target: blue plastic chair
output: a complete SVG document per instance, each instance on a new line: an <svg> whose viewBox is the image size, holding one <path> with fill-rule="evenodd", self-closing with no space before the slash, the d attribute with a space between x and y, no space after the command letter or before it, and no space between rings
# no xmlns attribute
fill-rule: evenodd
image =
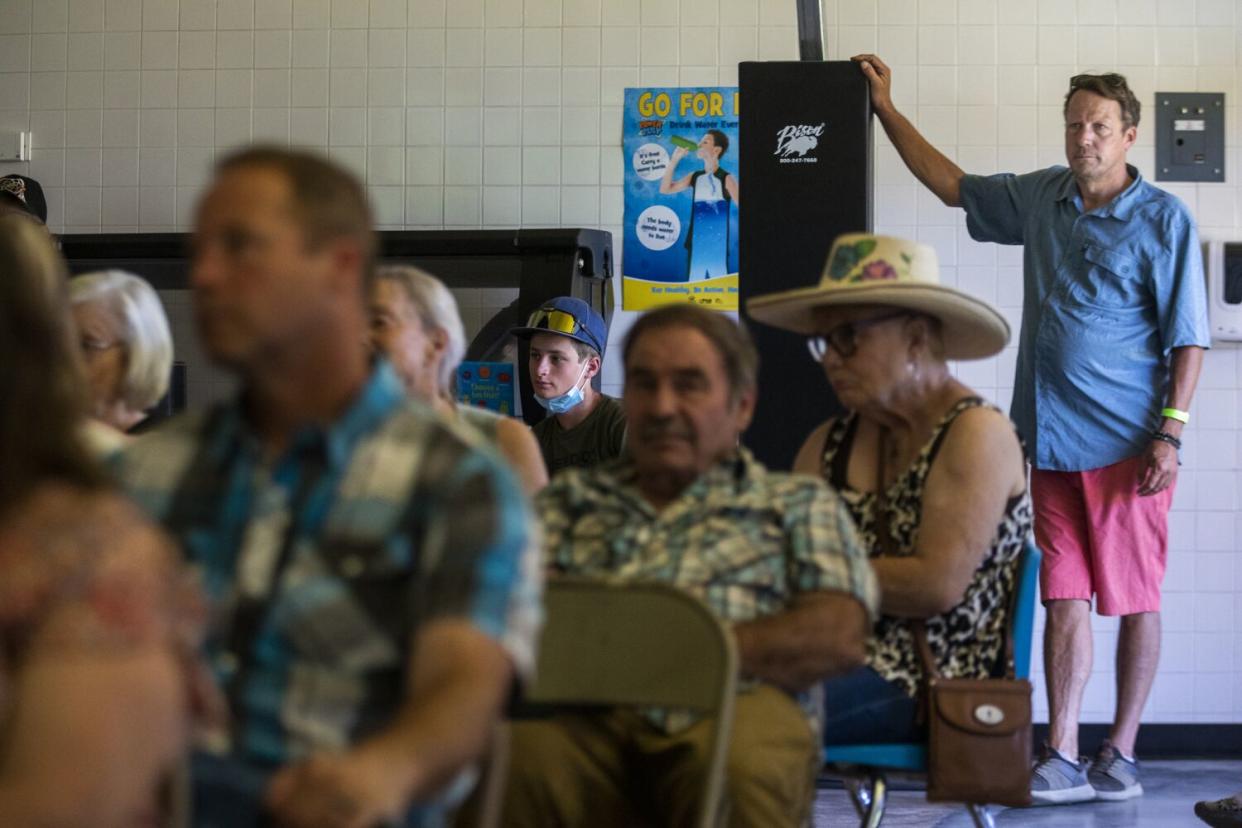
<svg viewBox="0 0 1242 828"><path fill-rule="evenodd" d="M887 775L925 776L927 769L927 743L892 743L833 746L824 749L824 762L845 778L852 799L861 819L860 828L878 828L883 818L887 795ZM1019 560L1016 586L1018 591L1009 625L1014 644L1015 677L1029 678L1038 577L1042 554L1032 539L1028 540ZM994 828L993 818L985 803L965 803L977 828Z"/></svg>

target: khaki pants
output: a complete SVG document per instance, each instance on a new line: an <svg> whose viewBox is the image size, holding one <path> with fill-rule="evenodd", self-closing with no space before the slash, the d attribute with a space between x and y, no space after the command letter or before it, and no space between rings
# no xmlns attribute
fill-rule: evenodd
<svg viewBox="0 0 1242 828"><path fill-rule="evenodd" d="M657 730L633 710L620 709L598 714L560 714L549 720L513 723L511 756L502 821L505 828L606 828L633 825L636 819L673 828L693 826L704 784L712 725L704 720L673 736ZM799 706L786 694L766 685L738 696L726 769L727 825L740 827L769 828L802 826L808 820L820 758L819 744Z"/></svg>

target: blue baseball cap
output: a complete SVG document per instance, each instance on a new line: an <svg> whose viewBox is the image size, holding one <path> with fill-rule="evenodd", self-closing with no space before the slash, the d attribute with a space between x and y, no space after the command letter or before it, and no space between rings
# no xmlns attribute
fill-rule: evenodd
<svg viewBox="0 0 1242 828"><path fill-rule="evenodd" d="M585 301L574 297L562 296L546 302L530 316L525 326L511 328L510 333L519 338L528 339L537 333L553 333L582 343L594 348L602 357L607 341L607 326L601 316Z"/></svg>

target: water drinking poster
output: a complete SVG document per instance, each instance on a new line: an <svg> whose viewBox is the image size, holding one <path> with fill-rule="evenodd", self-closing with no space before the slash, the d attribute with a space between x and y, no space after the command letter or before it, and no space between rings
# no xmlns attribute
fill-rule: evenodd
<svg viewBox="0 0 1242 828"><path fill-rule="evenodd" d="M738 211L739 207L738 92L737 87L626 88L623 118L623 148L625 196L622 267L623 309L642 310L669 303L692 302L725 312L738 310Z"/></svg>

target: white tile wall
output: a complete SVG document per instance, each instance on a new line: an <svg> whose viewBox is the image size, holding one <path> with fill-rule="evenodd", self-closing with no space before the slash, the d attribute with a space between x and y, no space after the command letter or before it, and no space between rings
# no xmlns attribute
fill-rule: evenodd
<svg viewBox="0 0 1242 828"><path fill-rule="evenodd" d="M0 130L32 129L36 151L30 163L0 165L41 179L48 197L50 223L58 232L185 229L213 157L250 140L290 141L335 155L368 181L384 228L575 225L603 227L619 238L622 201L619 142L621 91L628 84L735 83L738 60L795 58L794 0L0 0ZM1060 102L1067 77L1077 71L1117 68L1128 75L1144 103L1159 89L1227 92L1229 166L1227 183L1169 186L1196 214L1205 238L1237 238L1242 231L1239 188L1238 19L1236 0L838 0L824 4L826 42L832 59L875 48L896 70L896 102L939 147L971 171L1025 170L1061 160ZM1242 636L1235 633L1235 607L1242 613L1242 567L1234 565L1242 535L1242 479L1237 408L1242 392L1242 358L1224 345L1207 356L1172 518L1163 665L1147 712L1150 721L1242 721ZM938 249L946 281L996 302L1016 326L1021 302L1020 250L975 244L965 232L961 212L943 207L916 184L877 129L876 212L878 229L920 238ZM1112 699L1111 654L1116 623L1099 624L1097 669L1083 715L1105 721ZM1013 348L992 361L960 366L963 377L1004 405L1012 395ZM483 293L461 297L468 329L482 325L487 304ZM1153 155L1150 131L1144 128L1131 157L1148 173ZM606 388L619 393L616 351L605 357ZM185 297L168 296L174 317L185 320ZM612 337L618 342L631 320L619 312Z"/></svg>
<svg viewBox="0 0 1242 828"><path fill-rule="evenodd" d="M158 292L170 318L177 358L190 366L187 389L188 403L191 407L200 407L222 399L235 392L236 382L227 374L213 367L205 356L194 332L190 292L186 290L163 290ZM468 343L492 316L517 298L517 288L459 288L452 291L462 318ZM129 198L127 209L134 211L133 217L122 223L129 226L112 229L127 230L137 224L137 189L115 187L105 191L105 211L109 190L120 196L118 204Z"/></svg>

